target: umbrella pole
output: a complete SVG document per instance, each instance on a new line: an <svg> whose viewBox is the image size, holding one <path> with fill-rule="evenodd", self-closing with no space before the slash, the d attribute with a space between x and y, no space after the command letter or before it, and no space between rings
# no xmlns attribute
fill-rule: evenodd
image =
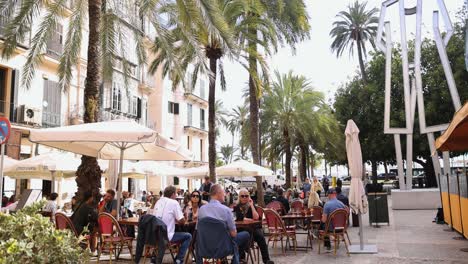
<svg viewBox="0 0 468 264"><path fill-rule="evenodd" d="M54 193L55 191L55 170L52 170L51 173L51 193Z"/></svg>
<svg viewBox="0 0 468 264"><path fill-rule="evenodd" d="M123 169L123 165L124 147L120 148L120 155L119 172L118 181L117 202L117 217L120 218L120 200L122 193L122 177Z"/></svg>
<svg viewBox="0 0 468 264"><path fill-rule="evenodd" d="M363 250L364 248L364 243L363 230L362 215L359 211L358 215L359 223L359 229L360 245L360 249Z"/></svg>

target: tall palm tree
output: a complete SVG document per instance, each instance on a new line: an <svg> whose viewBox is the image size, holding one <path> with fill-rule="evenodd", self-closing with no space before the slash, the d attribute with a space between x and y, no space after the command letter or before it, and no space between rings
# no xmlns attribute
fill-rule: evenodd
<svg viewBox="0 0 468 264"><path fill-rule="evenodd" d="M287 74L275 73L276 79L272 85L271 90L266 93L264 99L265 111L264 116L265 121L274 124L274 126L281 134L283 148L285 156L286 186L289 188L291 184L291 162L295 145L294 143L298 137L306 135L308 130L317 125L318 113L314 109L323 107L324 101L324 97L323 93L314 90L307 79L303 76L294 75L291 71Z"/></svg>
<svg viewBox="0 0 468 264"><path fill-rule="evenodd" d="M232 111L229 115L229 119L226 125L227 130L231 132L232 138L232 145L234 148L234 141L236 133L238 133L239 137L238 143L240 152L240 157L244 160L246 156L245 153L247 148L246 143L246 133L248 126L248 109L246 105L242 105L232 109Z"/></svg>
<svg viewBox="0 0 468 264"><path fill-rule="evenodd" d="M344 50L349 48L349 51L352 56L353 53L354 45L356 45L361 73L363 81L367 83L367 78L363 57L366 56L366 44L369 40L372 46L375 46L373 39L377 31L378 19L377 14L379 10L376 7L369 10L366 9L367 2L359 3L359 1L355 1L354 4L348 6L348 10L339 12L337 15L337 19L333 24L333 28L330 32L330 35L333 39L331 46L332 51L336 53L337 57L341 56Z"/></svg>
<svg viewBox="0 0 468 264"><path fill-rule="evenodd" d="M112 80L113 67L117 54L121 59L126 82L130 71L125 48L126 36L121 23L141 24L141 19L150 21L159 36L159 44L169 47L172 45L172 41L166 33L164 21L158 15L171 13L182 24L187 16L200 17L199 23L204 23L213 28L217 28L217 10L213 9L210 0L199 0L200 5L194 6L193 1L179 1L177 6L170 6L159 0L142 0L138 2L139 6L138 14L126 14L129 21L124 21L118 14L123 11L116 7L116 1L108 0L76 0L71 8L71 16L65 40L63 52L60 56L58 70L59 82L61 89L67 89L73 77L72 71L75 66L79 65L81 54L82 32L88 29L87 66L84 93L84 123L98 122L99 118L99 88L102 83ZM42 63L43 51L52 33L56 28L59 20L67 20L67 6L68 0L44 1L22 1L0 0L0 15L9 19L3 34L4 41L0 47L2 58L8 59L13 56L18 46L25 38L33 28L34 32L26 58L26 62L22 71L22 83L25 87L29 88L34 77L36 67ZM96 197L99 193L101 178L101 170L95 158L82 155L82 161L77 171L78 199L86 191L91 191ZM137 59L139 64L144 64L146 57L141 29L129 27L135 39ZM39 19L39 25L36 29L31 26ZM134 10L135 6L131 3L128 11ZM191 32L185 32L189 38Z"/></svg>
<svg viewBox="0 0 468 264"><path fill-rule="evenodd" d="M174 85L178 85L183 79L185 72L189 70L189 66L193 66L192 82L188 85L193 86L195 85L199 74L204 74L210 77L208 102L209 106L209 133L208 137L209 143L209 160L210 178L214 183L216 180L215 168L216 154L216 116L215 112L216 92L216 82L219 75L221 88L225 89L226 85L223 66L223 57L236 58L245 68L249 67L241 60L246 60L249 55L249 51L235 44L234 37L244 37L248 36L248 29L249 25L262 22L259 20L254 20L246 21L242 19L250 9L249 0L211 0L212 7L220 10L221 16L214 20L220 25L224 25L216 30L210 27L207 28L197 21L197 17L188 16L184 18L185 24L169 22L171 28L170 33L176 48L168 49L162 45L156 40L153 47L153 51L160 56L151 64L151 70L155 71L159 66L164 65L163 74L171 79ZM175 64L168 63L165 58L171 56L176 57L180 67L173 67ZM188 38L182 33L187 31L191 32L197 38ZM260 54L255 54L254 56L261 59ZM261 66L265 67L264 60Z"/></svg>
<svg viewBox="0 0 468 264"><path fill-rule="evenodd" d="M259 115L259 100L261 96L263 88L268 81L265 77L269 75L265 69L261 69L266 80L257 79L259 59L255 56L258 52L258 43L269 55L271 47L276 52L277 40L282 44L286 43L294 49L295 44L309 37L310 26L308 20L308 16L305 4L303 0L280 0L276 1L260 0L250 1L250 5L256 7L257 12L249 12L245 19L267 21L271 24L267 27L262 24L255 24L249 27L249 33L247 38L238 38L240 42L248 48L250 54L248 62L249 64L249 96L250 118L250 147L254 163L260 165L261 161L260 158ZM264 202L263 196L263 192L259 192L258 200L262 206ZM262 191L262 183L259 177L257 179L257 189Z"/></svg>

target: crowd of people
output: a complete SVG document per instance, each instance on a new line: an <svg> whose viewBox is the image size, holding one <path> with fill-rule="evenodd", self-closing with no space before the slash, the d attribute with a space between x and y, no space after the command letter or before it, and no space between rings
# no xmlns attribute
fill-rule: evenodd
<svg viewBox="0 0 468 264"><path fill-rule="evenodd" d="M122 200L117 202L115 190L109 189L102 195L98 203L91 192L85 192L82 196L81 202L77 204L75 196L63 209L67 208L72 212L70 217L74 226L78 233L86 232L90 233L90 247L93 252L96 247L98 214L105 212L117 218L117 207L120 205L122 216L131 217L135 214L139 215L145 213L136 209L135 202L144 204L147 209L145 214L153 215L164 223L167 229L167 239L171 242L179 244L179 251L176 257L176 263L182 263L192 240L196 225L191 229L177 228L187 223L196 223L204 218L213 218L225 223L227 231L237 245L236 249L241 263L245 261L251 237L259 247L263 263L273 264L261 225L253 230L236 229L235 221L256 221L261 220L257 209L256 190L243 188L238 190L231 186L224 188L220 185L212 183L207 176L199 189L191 191L177 189L173 186L168 186L156 195L151 191L142 191L141 200L137 201L131 192L122 192ZM341 192L341 183L335 188L330 188L327 181L319 181L315 176L312 180L306 179L300 188L290 189L285 189L281 186L273 186L265 185L266 195L272 201L277 201L281 203L286 213L290 212L292 203L296 201L302 202L306 208L323 207L322 223L326 222L328 217L335 209L349 207L348 198ZM53 193L48 196L48 200L43 210L54 215L58 208L57 201L58 193ZM2 207L10 206L16 202L14 194L11 198L2 198ZM135 226L127 226L125 235L135 237ZM330 241L325 239L325 248L330 249ZM328 200L321 198L321 194L328 196Z"/></svg>

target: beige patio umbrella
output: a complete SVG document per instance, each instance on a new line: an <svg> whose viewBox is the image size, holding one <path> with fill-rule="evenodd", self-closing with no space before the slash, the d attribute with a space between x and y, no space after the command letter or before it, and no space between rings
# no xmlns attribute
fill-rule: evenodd
<svg viewBox="0 0 468 264"><path fill-rule="evenodd" d="M354 121L349 119L345 130L346 142L346 149L349 169L351 176L351 184L349 194L349 201L351 209L359 215L359 225L360 245L350 245L350 253L377 253L377 249L375 245L364 245L362 214L367 213L367 199L361 178L363 169L362 156L361 148L359 138L359 130Z"/></svg>
<svg viewBox="0 0 468 264"><path fill-rule="evenodd" d="M187 178L198 179L202 179L206 176L209 176L209 167L207 166L201 166L199 167L194 167L190 168L182 169L179 175L180 177Z"/></svg>
<svg viewBox="0 0 468 264"><path fill-rule="evenodd" d="M123 169L123 160L191 160L192 154L188 151L184 149L176 142L164 137L153 130L129 120L113 120L113 121L90 123L78 125L41 129L31 131L29 138L32 142L39 143L47 146L64 150L101 159L112 160L120 160L118 185L117 200L121 198ZM120 208L118 206L117 214Z"/></svg>
<svg viewBox="0 0 468 264"><path fill-rule="evenodd" d="M273 171L264 167L258 165L248 161L244 160L238 160L226 165L216 168L216 175L220 177L241 177L239 178L246 177L258 176L267 177L275 177Z"/></svg>
<svg viewBox="0 0 468 264"><path fill-rule="evenodd" d="M73 153L67 152L49 152L19 161L9 166L4 170L4 174L15 179L29 179L34 178L52 181L52 192L55 192L55 182L57 178L61 178L74 177L76 169L80 164L80 158L76 157Z"/></svg>

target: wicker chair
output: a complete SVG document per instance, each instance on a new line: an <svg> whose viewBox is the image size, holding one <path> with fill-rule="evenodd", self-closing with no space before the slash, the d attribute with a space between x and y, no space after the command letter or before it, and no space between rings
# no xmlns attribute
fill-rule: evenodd
<svg viewBox="0 0 468 264"><path fill-rule="evenodd" d="M282 251L284 255L285 253L283 239L286 239L286 245L288 245L290 240L292 240L295 253L296 253L296 248L297 244L296 237L296 232L295 228L290 228L286 227L280 215L274 210L269 209L265 209L265 215L267 222L268 227L270 236L269 235L268 244L273 241L273 247L275 247L277 241L281 242Z"/></svg>
<svg viewBox="0 0 468 264"><path fill-rule="evenodd" d="M56 229L61 230L67 230L65 229L71 230L76 237L77 237L81 236L78 233L71 220L68 216L61 212L57 212L55 215L55 225ZM90 235L84 235L84 240L80 241L80 244L84 246L85 248L89 248L90 246Z"/></svg>
<svg viewBox="0 0 468 264"><path fill-rule="evenodd" d="M287 214L286 213L285 209L282 203L278 201L273 201L266 205L266 208L274 210L281 215Z"/></svg>
<svg viewBox="0 0 468 264"><path fill-rule="evenodd" d="M319 230L319 235L318 237L319 241L318 250L319 255L321 246L320 240L324 241L325 237L329 237L331 242L333 237L334 245L334 253L336 256L337 249L341 240L344 242L348 256L349 256L349 252L347 243L345 237L347 233L348 221L348 211L345 209L337 209L330 214L327 219L325 226L325 230Z"/></svg>
<svg viewBox="0 0 468 264"><path fill-rule="evenodd" d="M98 217L99 231L100 241L100 245L98 253L98 262L99 264L100 255L105 248L109 249L110 255L110 264L112 260L112 253L115 249L116 260L118 259L121 252L124 246L128 247L132 261L133 261L132 247L133 237L125 237L123 232L119 224L115 218L111 214L107 213L100 213Z"/></svg>

